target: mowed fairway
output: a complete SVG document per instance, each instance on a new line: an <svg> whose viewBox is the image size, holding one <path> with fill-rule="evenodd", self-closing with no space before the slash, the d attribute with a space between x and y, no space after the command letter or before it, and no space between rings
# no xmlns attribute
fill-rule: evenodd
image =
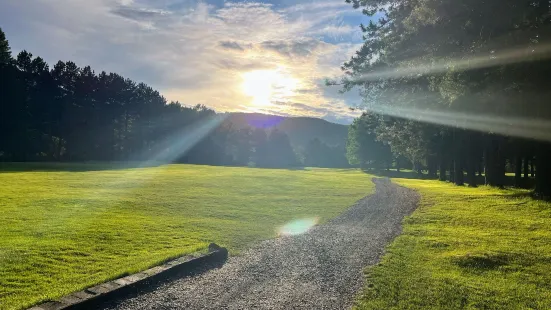
<svg viewBox="0 0 551 310"><path fill-rule="evenodd" d="M211 241L228 247L233 254L255 242L277 236L277 228L291 220L317 217L324 221L339 214L359 199L371 193L373 189L371 177L361 172L352 170L307 169L298 171L180 165L170 165L150 168L103 170L101 166L64 166L82 171L10 171L0 172L0 255L0 309L21 309L48 299L54 299L100 282L143 269L175 256L204 250Z"/></svg>

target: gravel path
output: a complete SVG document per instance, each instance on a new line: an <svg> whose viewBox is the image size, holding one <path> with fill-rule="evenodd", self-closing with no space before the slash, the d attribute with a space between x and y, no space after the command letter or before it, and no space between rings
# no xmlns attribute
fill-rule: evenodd
<svg viewBox="0 0 551 310"><path fill-rule="evenodd" d="M342 215L323 225L318 226L305 234L292 237L285 237L266 241L236 257L232 257L220 268L165 284L153 291L123 301L106 309L249 309L253 308L272 309L342 309L351 307L355 296L361 290L363 282L363 269L367 266L377 263L385 247L401 230L400 224L404 216L410 214L416 207L419 197L414 191L392 184L386 179L374 179L376 186L376 193L359 201Z"/></svg>

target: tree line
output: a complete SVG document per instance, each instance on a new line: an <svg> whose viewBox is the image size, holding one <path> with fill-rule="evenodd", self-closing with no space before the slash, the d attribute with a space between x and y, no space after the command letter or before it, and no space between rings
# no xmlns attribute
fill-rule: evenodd
<svg viewBox="0 0 551 310"><path fill-rule="evenodd" d="M347 147L347 155L350 161L365 166L380 167L399 166L407 161L416 171L427 170L429 175L460 185L476 186L481 183L496 186L506 186L506 171L514 171L514 186L531 187L533 175L536 196L551 198L551 104L551 23L550 2L546 0L527 1L521 0L346 0L372 19L368 25L361 25L364 36L364 44L349 61L343 64L344 78L330 83L343 85L344 91L359 87L364 99L363 108L368 110L351 125Z"/></svg>
<svg viewBox="0 0 551 310"><path fill-rule="evenodd" d="M147 161L174 162L198 164L251 166L281 168L295 167L306 163L315 166L338 166L347 165L343 148L336 149L316 140L300 152L294 150L286 134L278 129L235 126L221 115L203 105L187 107L177 102L169 102L157 91L144 83L137 83L116 73L96 72L89 66L81 67L71 61L58 61L52 68L41 58L24 51L13 57L5 34L0 30L0 81L1 119L0 160L17 162L38 161ZM339 159L328 160L332 156Z"/></svg>

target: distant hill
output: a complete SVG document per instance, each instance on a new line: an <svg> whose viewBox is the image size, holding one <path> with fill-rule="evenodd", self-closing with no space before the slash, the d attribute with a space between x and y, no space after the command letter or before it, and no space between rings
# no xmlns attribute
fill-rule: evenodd
<svg viewBox="0 0 551 310"><path fill-rule="evenodd" d="M286 117L253 113L237 113L227 113L228 117L227 121L232 123L239 128L246 126L261 128L276 128L284 132L289 136L290 140L294 147L304 147L312 140L316 138L331 146L342 145L345 143L348 133L348 126L329 122L321 119L305 117Z"/></svg>

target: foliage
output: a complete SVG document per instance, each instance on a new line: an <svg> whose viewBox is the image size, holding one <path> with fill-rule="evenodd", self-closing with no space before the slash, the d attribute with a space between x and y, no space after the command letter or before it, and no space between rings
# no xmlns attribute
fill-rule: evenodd
<svg viewBox="0 0 551 310"><path fill-rule="evenodd" d="M306 148L304 152L305 156L304 161L304 165L310 167L323 167L344 168L349 167L347 159L345 156L345 151L344 146L340 145L334 146L330 146L326 144L317 138L310 141Z"/></svg>
<svg viewBox="0 0 551 310"><path fill-rule="evenodd" d="M166 162L178 162L214 165L248 165L253 157L259 166L287 168L298 164L285 132L274 131L256 155L250 126L237 128L231 121L225 121L226 115L216 115L214 111L202 105L187 107L177 102L167 103L160 93L144 83L137 83L118 74L103 72L96 74L90 66L80 68L73 62L58 61L51 70L44 60L26 51L20 52L15 59L11 58L10 49L4 34L0 29L0 90L2 112L0 122L3 138L0 142L0 160L25 162L32 161L65 161L162 160ZM268 133L273 129L260 127Z"/></svg>
<svg viewBox="0 0 551 310"><path fill-rule="evenodd" d="M549 49L551 41L551 18L549 1L490 0L482 2L474 0L463 1L445 0L349 0L355 8L364 8L363 13L371 17L369 26L362 25L365 40L363 46L343 67L345 76L342 81L345 91L358 86L365 98L365 108L389 118L377 124L378 139L390 144L394 154L404 156L414 162L419 161L435 174L437 161L441 172L441 180L450 170L450 180L461 186L465 170L469 185L476 186L475 170L484 160L486 173L486 184L502 186L507 160L519 167L524 163L538 161L535 194L551 198L551 164L547 161L551 154L550 137L544 125L534 130L526 130L527 123L547 122L551 117L548 101L551 95L547 83L547 77L551 72L551 59ZM519 151L521 145L528 146L529 152ZM522 171L517 168L519 180Z"/></svg>
<svg viewBox="0 0 551 310"><path fill-rule="evenodd" d="M390 152L390 148L384 143L377 141L377 127L380 121L379 116L372 113L365 113L359 118L355 119L353 123L350 125L347 143L347 156L348 160L351 165L358 165L362 168L388 168L392 163L392 155Z"/></svg>
<svg viewBox="0 0 551 310"><path fill-rule="evenodd" d="M298 166L296 155L290 143L288 136L278 129L274 129L269 134L265 142L258 147L263 155L257 162L258 167L285 167L289 168Z"/></svg>
<svg viewBox="0 0 551 310"><path fill-rule="evenodd" d="M329 122L321 119L306 117L287 117L268 115L256 113L251 113L233 112L227 114L227 121L233 123L238 130L243 127L266 128L275 128L287 134L294 149L305 148L313 139L318 139L325 144L332 147L343 144L346 139L348 130L348 126Z"/></svg>
<svg viewBox="0 0 551 310"><path fill-rule="evenodd" d="M4 32L0 29L0 65L8 64L11 60L11 48L10 48L8 40L7 40Z"/></svg>
<svg viewBox="0 0 551 310"><path fill-rule="evenodd" d="M127 273L137 272L172 257L204 249L211 241L226 246L235 254L257 241L275 237L277 228L294 219L318 217L324 221L339 214L357 200L371 192L373 187L369 176L358 171L314 169L300 171L179 165L125 169L120 167L131 163L66 164L41 163L37 164L4 164L0 173L0 183L10 185L0 188L0 309L22 309L38 302L59 297L63 295Z"/></svg>
<svg viewBox="0 0 551 310"><path fill-rule="evenodd" d="M390 245L380 264L367 270L367 285L364 293L356 305L356 309L551 309L551 275L548 271L551 267L551 216L551 207L548 203L531 199L526 190L501 190L485 187L475 189L455 186L434 181L394 179L398 184L418 190L422 197L421 206L414 214L404 220L403 234Z"/></svg>

